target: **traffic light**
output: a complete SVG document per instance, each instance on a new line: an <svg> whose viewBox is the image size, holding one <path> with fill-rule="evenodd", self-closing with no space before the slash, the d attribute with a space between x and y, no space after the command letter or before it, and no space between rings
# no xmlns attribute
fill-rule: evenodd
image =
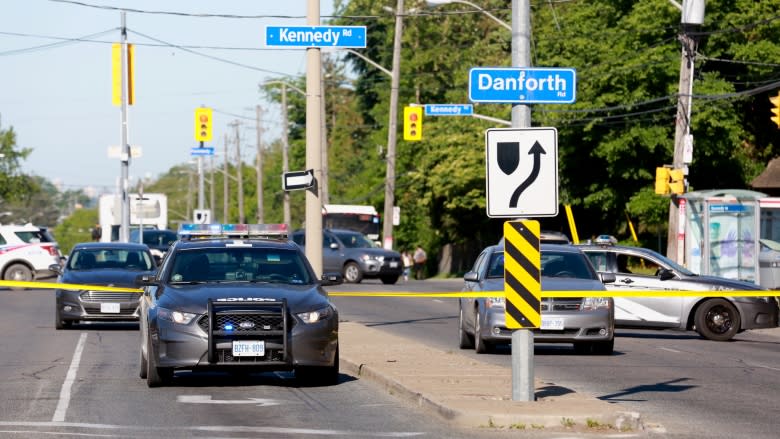
<svg viewBox="0 0 780 439"><path fill-rule="evenodd" d="M212 109L200 107L195 110L195 140L201 142L206 142L212 140Z"/></svg>
<svg viewBox="0 0 780 439"><path fill-rule="evenodd" d="M676 194L683 194L685 191L685 178L684 173L682 169L669 169L669 175L671 180L669 184L669 188L671 193Z"/></svg>
<svg viewBox="0 0 780 439"><path fill-rule="evenodd" d="M773 115L770 119L773 122L780 128L780 92L777 96L769 97L769 99L773 106L770 110Z"/></svg>
<svg viewBox="0 0 780 439"><path fill-rule="evenodd" d="M409 141L418 141L422 139L422 115L423 107L408 106L404 108L404 130L403 139Z"/></svg>
<svg viewBox="0 0 780 439"><path fill-rule="evenodd" d="M655 189L655 193L660 195L664 195L668 194L670 189L669 186L670 171L669 168L663 167L657 167L656 170Z"/></svg>

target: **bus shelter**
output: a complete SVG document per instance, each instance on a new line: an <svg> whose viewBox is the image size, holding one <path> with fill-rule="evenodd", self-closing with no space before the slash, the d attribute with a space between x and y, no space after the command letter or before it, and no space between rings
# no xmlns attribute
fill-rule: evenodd
<svg viewBox="0 0 780 439"><path fill-rule="evenodd" d="M696 191L679 196L685 207L684 252L685 264L689 270L699 274L712 275L752 282L760 285L759 255L760 221L761 217L759 199L767 197L764 193L746 190L723 190Z"/></svg>

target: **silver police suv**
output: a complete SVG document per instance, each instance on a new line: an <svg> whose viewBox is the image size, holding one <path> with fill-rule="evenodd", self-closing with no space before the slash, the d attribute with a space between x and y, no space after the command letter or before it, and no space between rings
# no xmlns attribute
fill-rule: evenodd
<svg viewBox="0 0 780 439"><path fill-rule="evenodd" d="M707 339L721 341L729 340L739 332L749 329L778 327L778 305L775 297L692 297L670 296L666 297L614 297L616 326L655 329L672 328L694 330ZM576 246L589 257L597 271L615 273L616 282L606 285L608 290L677 290L700 291L756 290L765 289L753 283L713 276L697 275L655 251L643 248L616 245L616 240L608 236L600 236L594 244Z"/></svg>

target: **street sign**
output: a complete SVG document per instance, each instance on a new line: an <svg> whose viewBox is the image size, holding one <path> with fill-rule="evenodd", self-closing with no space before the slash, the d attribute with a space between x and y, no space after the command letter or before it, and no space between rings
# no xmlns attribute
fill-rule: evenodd
<svg viewBox="0 0 780 439"><path fill-rule="evenodd" d="M351 48L366 48L366 26L267 26L265 34L266 46L299 47L328 47Z"/></svg>
<svg viewBox="0 0 780 439"><path fill-rule="evenodd" d="M516 103L529 104L540 103L555 104L574 103L576 98L576 73L574 69L568 68L528 68L512 67L503 68L499 67L485 68L475 67L470 70L469 77L469 100L473 102L500 103Z"/></svg>
<svg viewBox="0 0 780 439"><path fill-rule="evenodd" d="M191 156L211 156L215 154L215 148L211 147L194 147L192 148L191 149Z"/></svg>
<svg viewBox="0 0 780 439"><path fill-rule="evenodd" d="M534 220L523 220L521 221L508 221L504 223L504 281L505 303L505 325L508 329L537 328L541 327L541 285L540 227L539 222Z"/></svg>
<svg viewBox="0 0 780 439"><path fill-rule="evenodd" d="M488 129L486 133L486 177L487 213L489 217L533 217L556 216L558 212L558 188L557 129L553 127L528 128Z"/></svg>
<svg viewBox="0 0 780 439"><path fill-rule="evenodd" d="M473 113L473 104L425 104L425 116L471 116Z"/></svg>
<svg viewBox="0 0 780 439"><path fill-rule="evenodd" d="M314 186L315 179L313 169L310 169L305 171L297 171L287 172L283 174L283 190L288 191L293 190L306 189Z"/></svg>

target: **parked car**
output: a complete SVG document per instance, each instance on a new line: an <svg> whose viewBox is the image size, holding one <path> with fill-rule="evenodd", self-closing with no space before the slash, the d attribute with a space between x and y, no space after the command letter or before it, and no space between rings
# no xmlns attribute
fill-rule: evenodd
<svg viewBox="0 0 780 439"><path fill-rule="evenodd" d="M488 247L482 251L471 270L464 275L464 292L497 291L497 296L493 298L459 298L459 345L461 349L474 348L477 353L490 352L497 343L510 343L512 331L506 328L505 322L504 277L504 248L500 245ZM614 307L612 298L596 297L580 297L576 298L541 298L541 328L534 330L534 341L544 343L572 343L577 353L612 354L614 346ZM567 245L541 244L541 291L606 291L603 282L615 281L612 274L601 275L596 272L585 255L576 247Z"/></svg>
<svg viewBox="0 0 780 439"><path fill-rule="evenodd" d="M31 281L42 278L51 277L56 274L48 268L53 264L59 263L61 256L58 244L54 240L51 234L46 229L30 224L24 225L0 225L0 279L14 281Z"/></svg>
<svg viewBox="0 0 780 439"><path fill-rule="evenodd" d="M59 330L70 327L75 323L83 321L127 321L138 320L140 294L132 292L110 292L90 290L89 285L109 286L135 288L135 278L140 274L152 274L157 267L147 245L135 243L103 242L78 243L73 248L64 267L54 263L50 268L59 275L58 282L63 283L87 285L84 290L55 290L55 328Z"/></svg>
<svg viewBox="0 0 780 439"><path fill-rule="evenodd" d="M166 253L171 244L177 240L178 236L176 232L172 230L162 229L143 229L142 243L148 246L158 265ZM141 242L140 231L139 227L131 230L130 229L129 242Z"/></svg>
<svg viewBox="0 0 780 439"><path fill-rule="evenodd" d="M673 328L697 331L702 337L712 340L724 341L733 338L737 333L749 329L778 327L778 305L774 296L763 297L621 297L615 297L615 318L617 327L652 328L656 329ZM756 290L765 289L753 283L713 276L697 275L655 251L643 248L614 245L611 240L599 239L596 244L578 246L589 258L598 271L614 273L617 281L606 286L611 290L677 290L700 291Z"/></svg>
<svg viewBox="0 0 780 439"><path fill-rule="evenodd" d="M374 246L373 242L360 232L342 229L323 229L323 272L341 272L346 281L352 283L359 283L365 278L378 278L385 284L395 284L402 273L403 267L401 256L398 252ZM292 234L291 239L302 248L305 248L305 231L299 230Z"/></svg>

